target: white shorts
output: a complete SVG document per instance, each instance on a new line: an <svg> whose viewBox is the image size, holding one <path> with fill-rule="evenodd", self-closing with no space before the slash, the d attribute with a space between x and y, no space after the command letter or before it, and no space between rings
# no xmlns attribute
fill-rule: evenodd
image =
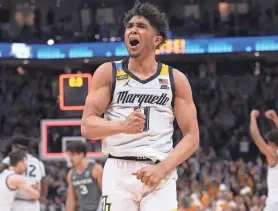
<svg viewBox="0 0 278 211"><path fill-rule="evenodd" d="M276 201L271 201L267 199L266 201L266 205L264 209L264 211L277 211L278 207L278 201L274 202Z"/></svg>
<svg viewBox="0 0 278 211"><path fill-rule="evenodd" d="M108 158L105 165L103 175L103 183L102 187L103 191L103 197L102 202L103 210L108 211L149 211L153 210L166 211L176 211L178 206L177 205L177 200L176 185L177 175L176 171L174 171L162 181L160 185L152 191L148 188L139 180L134 176L130 174L148 165L152 165L152 162L123 160L111 158Z"/></svg>
<svg viewBox="0 0 278 211"><path fill-rule="evenodd" d="M16 199L13 204L13 208L12 211L40 211L40 202L38 201L32 201L22 200L18 200Z"/></svg>

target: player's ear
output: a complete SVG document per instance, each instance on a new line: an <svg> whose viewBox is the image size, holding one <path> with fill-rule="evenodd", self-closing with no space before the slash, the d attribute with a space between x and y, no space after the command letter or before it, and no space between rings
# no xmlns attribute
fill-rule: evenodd
<svg viewBox="0 0 278 211"><path fill-rule="evenodd" d="M161 36L155 36L154 41L154 47L157 48L163 41L163 37Z"/></svg>

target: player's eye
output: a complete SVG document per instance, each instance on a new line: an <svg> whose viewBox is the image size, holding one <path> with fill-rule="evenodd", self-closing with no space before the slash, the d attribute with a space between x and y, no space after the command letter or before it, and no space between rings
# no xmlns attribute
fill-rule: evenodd
<svg viewBox="0 0 278 211"><path fill-rule="evenodd" d="M128 24L127 23L126 28L132 28L134 26L132 24Z"/></svg>

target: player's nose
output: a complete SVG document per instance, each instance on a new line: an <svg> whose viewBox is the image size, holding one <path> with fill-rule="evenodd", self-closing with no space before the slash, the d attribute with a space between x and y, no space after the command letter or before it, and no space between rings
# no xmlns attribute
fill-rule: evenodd
<svg viewBox="0 0 278 211"><path fill-rule="evenodd" d="M138 32L136 28L137 27L133 27L131 30L130 35L134 35L138 34Z"/></svg>

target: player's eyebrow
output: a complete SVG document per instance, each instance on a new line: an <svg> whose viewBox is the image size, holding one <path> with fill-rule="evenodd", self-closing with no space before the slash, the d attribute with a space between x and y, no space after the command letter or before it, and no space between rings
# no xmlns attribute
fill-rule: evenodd
<svg viewBox="0 0 278 211"><path fill-rule="evenodd" d="M148 25L142 22L138 22L138 23L135 24L142 27L146 27L147 29Z"/></svg>
<svg viewBox="0 0 278 211"><path fill-rule="evenodd" d="M135 25L141 27L145 27L146 28L149 26L145 23L141 22L130 22L128 23L127 23L126 27L131 27Z"/></svg>

